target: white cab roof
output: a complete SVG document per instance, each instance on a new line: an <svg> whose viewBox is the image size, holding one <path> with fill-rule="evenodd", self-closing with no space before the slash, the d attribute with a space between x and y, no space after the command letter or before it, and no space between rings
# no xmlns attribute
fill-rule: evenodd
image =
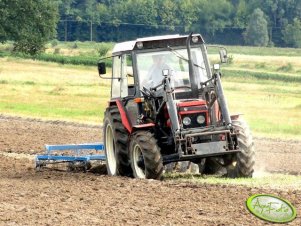
<svg viewBox="0 0 301 226"><path fill-rule="evenodd" d="M133 50L137 42L162 40L169 39L179 38L183 37L187 37L187 35L182 35L176 34L178 35L170 35L156 36L141 38L135 39L137 40L123 42L121 43L117 43L114 47L112 52L113 54L116 53L120 52Z"/></svg>

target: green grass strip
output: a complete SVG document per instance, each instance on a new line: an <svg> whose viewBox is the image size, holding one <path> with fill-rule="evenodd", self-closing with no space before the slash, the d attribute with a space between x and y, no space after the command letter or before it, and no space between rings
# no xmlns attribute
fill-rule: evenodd
<svg viewBox="0 0 301 226"><path fill-rule="evenodd" d="M297 83L301 83L301 76L291 75L280 74L267 72L246 71L244 70L236 70L225 68L223 68L224 73L225 71L225 76L228 78L234 77L235 78L239 78L246 79L252 77L250 78L255 78L261 80L272 80L286 82Z"/></svg>
<svg viewBox="0 0 301 226"><path fill-rule="evenodd" d="M265 47L245 46L227 46L221 45L224 46L227 50L229 55L234 54L249 55L268 56L289 56L287 57L296 56L301 56L301 48L290 48L270 47ZM218 48L209 46L208 49L209 54L217 54L218 52Z"/></svg>
<svg viewBox="0 0 301 226"><path fill-rule="evenodd" d="M52 54L42 53L38 55L34 56L29 55L20 53L12 53L5 51L0 51L0 57L15 57L25 59L30 59L48 62L53 62L61 64L83 65L88 66L96 66L99 61L100 57L96 56L78 55L80 56L68 56ZM111 67L112 63L110 59L107 59L103 61L106 62L107 67Z"/></svg>

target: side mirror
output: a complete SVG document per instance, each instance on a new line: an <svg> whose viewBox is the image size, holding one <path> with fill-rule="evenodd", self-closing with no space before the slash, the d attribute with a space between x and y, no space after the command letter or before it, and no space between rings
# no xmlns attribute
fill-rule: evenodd
<svg viewBox="0 0 301 226"><path fill-rule="evenodd" d="M99 75L102 75L106 74L106 67L105 62L99 62L98 65L98 69Z"/></svg>
<svg viewBox="0 0 301 226"><path fill-rule="evenodd" d="M228 60L227 53L226 49L221 49L219 50L220 58L221 63L227 63Z"/></svg>

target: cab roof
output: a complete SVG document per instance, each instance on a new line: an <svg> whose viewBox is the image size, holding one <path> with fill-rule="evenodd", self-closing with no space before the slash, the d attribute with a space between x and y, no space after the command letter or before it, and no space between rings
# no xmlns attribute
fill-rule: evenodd
<svg viewBox="0 0 301 226"><path fill-rule="evenodd" d="M118 43L114 46L112 53L113 55L117 55L121 53L122 52L131 51L135 49L140 49L138 48L137 47L137 43L141 42L144 44L149 44L147 45L146 45L147 49L165 47L170 43L169 40L174 42L178 44L179 45L185 43L188 36L189 35L181 35L177 34L175 35L170 35L156 36L141 38L139 38L135 40ZM199 37L199 41L200 43L204 43L204 41L201 35L199 34L193 34L193 36L195 36Z"/></svg>

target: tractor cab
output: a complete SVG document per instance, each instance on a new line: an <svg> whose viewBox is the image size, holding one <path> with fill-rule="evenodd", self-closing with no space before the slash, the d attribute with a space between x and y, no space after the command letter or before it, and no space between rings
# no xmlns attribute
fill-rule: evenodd
<svg viewBox="0 0 301 226"><path fill-rule="evenodd" d="M193 92L195 97L197 97L197 91L200 87L201 82L207 81L211 76L211 72L206 50L203 39L200 35L194 35L191 44L191 55L192 59L189 58L186 46L186 42L187 36L173 35L168 36L160 36L138 39L134 41L130 41L116 44L113 50L113 70L111 79L113 79L111 97L139 96L140 90L144 87L150 89L159 85L167 74L171 76L172 83L175 93L185 92L187 97L193 96L193 94L187 94ZM100 75L105 74L104 63L99 63L99 71ZM193 61L194 65L194 74L190 73L189 60Z"/></svg>
<svg viewBox="0 0 301 226"><path fill-rule="evenodd" d="M235 161L236 156L240 152L238 138L238 133L232 120L239 116L230 116L221 83L219 65L210 66L206 47L202 36L198 34L159 36L144 38L116 44L112 53L112 72L111 76L106 76L106 66L104 62L100 62L98 66L100 77L106 79L111 79L111 99L105 114L104 125L104 138L108 169L110 175L133 175L140 178L152 178L157 179L162 176L163 165L168 163L188 160L198 163L208 158L208 165L213 157L220 164L226 166ZM227 62L227 52L222 48L220 52L221 62Z"/></svg>

